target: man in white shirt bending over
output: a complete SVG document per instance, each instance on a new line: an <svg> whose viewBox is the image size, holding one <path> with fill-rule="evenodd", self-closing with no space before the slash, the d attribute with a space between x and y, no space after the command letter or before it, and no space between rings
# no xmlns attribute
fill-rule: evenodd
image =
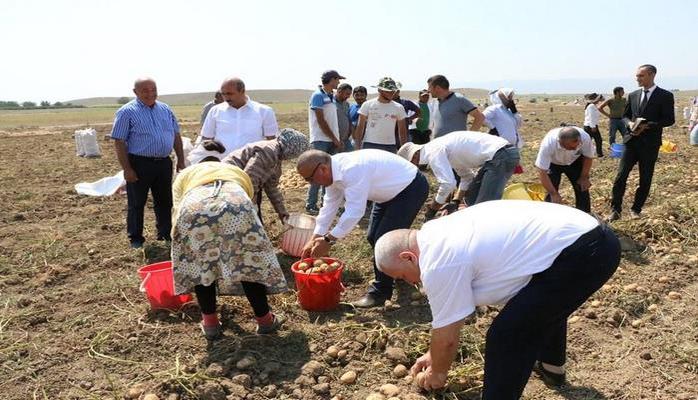
<svg viewBox="0 0 698 400"><path fill-rule="evenodd" d="M378 149L396 153L397 149L407 141L407 130L404 122L406 115L404 107L392 99L400 86L391 78L383 77L376 87L378 91L378 97L364 102L359 110L359 120L353 136L357 149ZM396 123L398 130L399 143L396 143L395 134Z"/></svg>
<svg viewBox="0 0 698 400"><path fill-rule="evenodd" d="M221 92L225 101L211 108L203 124L198 142L208 139L221 143L226 151L220 156L221 160L230 153L250 143L262 140L270 140L276 137L278 130L278 126L274 112L271 107L250 100L245 93L245 83L239 78L232 77L225 80L221 86Z"/></svg>
<svg viewBox="0 0 698 400"><path fill-rule="evenodd" d="M366 149L333 155L317 150L308 150L299 157L296 171L308 182L324 186L326 190L323 203L317 218L313 237L305 246L302 257L322 257L328 254L332 244L348 235L357 224L364 214L367 200L374 202L367 234L368 241L372 247L382 235L394 229L409 228L425 201L429 190L428 182L415 166L394 154L375 149ZM375 280L364 297L353 303L357 307L371 307L380 306L393 295L393 279L379 271L374 264ZM339 209L343 204L344 209L335 226L330 230L331 225Z"/></svg>
<svg viewBox="0 0 698 400"><path fill-rule="evenodd" d="M533 369L547 384L562 385L565 381L566 339L567 318L611 277L620 262L620 244L614 233L591 216L570 207L541 202L500 200L482 203L423 225L421 230L398 229L388 233L376 242L375 257L379 269L395 279L402 279L413 284L422 282L433 314L430 350L417 360L411 370L413 375L419 373L417 383L425 389L437 389L445 386L448 372L457 354L461 327L479 305L504 305L486 334L483 399L519 399Z"/></svg>
<svg viewBox="0 0 698 400"><path fill-rule="evenodd" d="M519 150L503 138L481 132L467 131L456 131L444 136L439 137L423 145L408 142L399 149L398 155L417 165L429 165L439 184L439 188L427 212L427 219L433 218L437 210L441 209L449 196L456 188L456 179L454 172L460 176L459 190L449 211L455 211L464 196L468 206L486 201L501 199L506 184L520 160ZM474 169L478 169L477 175L473 178Z"/></svg>
<svg viewBox="0 0 698 400"><path fill-rule="evenodd" d="M589 189L591 185L589 177L592 161L595 156L590 136L580 128L570 126L550 130L541 141L535 164L539 171L539 178L548 193L546 201L557 203L565 203L558 191L562 173L566 175L573 186L575 197L576 208L586 212L590 212L590 200Z"/></svg>

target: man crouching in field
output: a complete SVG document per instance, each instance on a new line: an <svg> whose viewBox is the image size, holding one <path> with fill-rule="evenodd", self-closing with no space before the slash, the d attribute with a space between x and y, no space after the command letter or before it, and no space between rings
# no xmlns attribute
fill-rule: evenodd
<svg viewBox="0 0 698 400"><path fill-rule="evenodd" d="M457 353L461 328L466 318L480 305L505 304L487 332L485 354L483 399L516 399L520 397L533 369L549 384L562 385L565 381L566 337L567 318L611 277L619 264L620 248L618 239L611 230L586 213L569 207L548 203L496 200L478 204L448 216L426 223L421 230L400 229L386 233L376 242L375 255L377 267L388 276L415 284L421 281L428 297L432 315L432 338L429 351L417 360L411 370L420 386L426 389L436 389L445 386L448 371Z"/></svg>

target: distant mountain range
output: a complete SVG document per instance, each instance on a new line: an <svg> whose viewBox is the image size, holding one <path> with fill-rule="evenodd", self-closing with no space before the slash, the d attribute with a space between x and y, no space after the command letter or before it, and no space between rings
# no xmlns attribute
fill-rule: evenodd
<svg viewBox="0 0 698 400"><path fill-rule="evenodd" d="M248 96L253 100L268 104L277 103L303 103L308 101L312 91L300 89L280 89L278 90L251 90L247 91ZM157 98L161 101L171 105L202 105L213 99L214 92L200 92L198 93L168 94L161 95ZM71 100L65 101L77 105L91 106L108 105L112 105L116 104L119 97L96 97ZM488 91L483 89L478 89L464 88L466 89L454 89L474 99L486 98ZM410 91L406 90L401 93L404 98L416 99L418 95L418 91Z"/></svg>
<svg viewBox="0 0 698 400"><path fill-rule="evenodd" d="M618 78L572 79L546 80L503 80L468 82L456 82L457 86L468 87L494 88L507 87L514 88L518 94L581 94L594 92L608 94L612 93L612 89L617 86L623 86L627 93L638 88L633 76ZM692 91L698 88L698 76L692 77L670 77L664 78L658 75L657 82L659 86L668 90Z"/></svg>

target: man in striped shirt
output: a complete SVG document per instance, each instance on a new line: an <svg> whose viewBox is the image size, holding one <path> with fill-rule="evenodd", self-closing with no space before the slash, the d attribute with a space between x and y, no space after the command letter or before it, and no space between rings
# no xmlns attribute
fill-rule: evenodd
<svg viewBox="0 0 698 400"><path fill-rule="evenodd" d="M124 173L124 177L127 182L127 230L132 249L142 247L145 240L142 233L144 212L148 191L152 191L158 236L158 240L170 240L172 199L172 161L170 157L173 147L177 156L177 172L185 167L181 137L176 117L168 105L157 101L157 89L155 81L150 78L138 78L133 85L136 98L120 108L116 113L111 135L115 142L116 155Z"/></svg>

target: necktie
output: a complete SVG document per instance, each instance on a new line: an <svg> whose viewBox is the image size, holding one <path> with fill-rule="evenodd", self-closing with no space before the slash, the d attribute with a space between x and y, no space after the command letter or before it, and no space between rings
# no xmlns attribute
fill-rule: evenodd
<svg viewBox="0 0 698 400"><path fill-rule="evenodd" d="M644 95L639 108L639 113L642 114L648 102L648 98L649 90L644 90Z"/></svg>

